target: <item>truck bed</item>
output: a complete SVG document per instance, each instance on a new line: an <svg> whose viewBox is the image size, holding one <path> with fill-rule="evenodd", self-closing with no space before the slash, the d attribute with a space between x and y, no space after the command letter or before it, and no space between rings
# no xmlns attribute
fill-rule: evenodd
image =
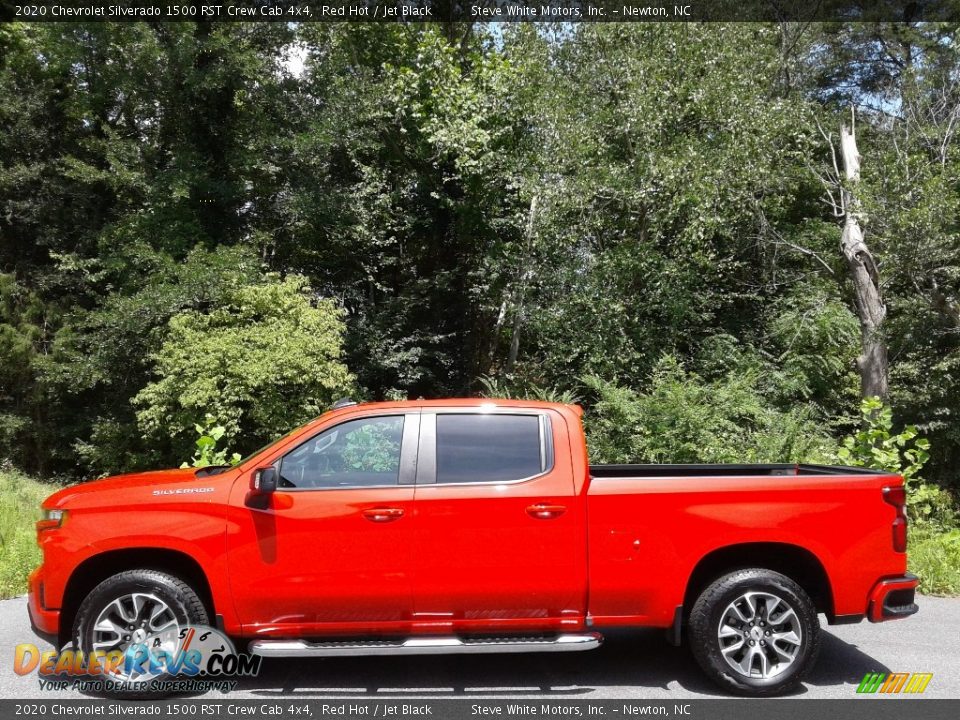
<svg viewBox="0 0 960 720"><path fill-rule="evenodd" d="M647 464L591 465L588 489L588 559L591 608L596 626L629 622L621 618L637 611L637 598L644 598L643 608L657 608L637 624L668 626L674 621L671 609L689 605L685 584L720 547L744 549L744 564L777 563L784 558L800 557L824 577L832 578L829 603L821 604L831 616L863 616L868 610L868 597L878 578L902 576L906 569L906 554L893 551L891 529L898 511L884 499L884 487L902 485L901 477L884 471L838 466L781 463L775 464Z"/></svg>
<svg viewBox="0 0 960 720"><path fill-rule="evenodd" d="M718 477L775 476L835 475L839 476L860 475L884 475L891 474L880 470L854 467L808 464L596 464L589 467L591 477L595 479L616 478Z"/></svg>

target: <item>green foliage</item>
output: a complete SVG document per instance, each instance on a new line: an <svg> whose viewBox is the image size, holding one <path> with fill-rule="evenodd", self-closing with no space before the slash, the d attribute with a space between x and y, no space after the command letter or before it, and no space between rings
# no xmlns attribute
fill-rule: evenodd
<svg viewBox="0 0 960 720"><path fill-rule="evenodd" d="M920 437L916 427L908 425L898 432L894 433L892 409L877 398L865 398L861 404L861 429L852 435L845 438L837 452L838 460L847 465L873 468L899 474L904 478L908 493L907 502L911 520L942 533L956 526L956 511L953 500L947 491L922 479L920 474L929 457L930 442L925 438Z"/></svg>
<svg viewBox="0 0 960 720"><path fill-rule="evenodd" d="M348 434L344 441L340 456L346 467L361 472L384 472L397 471L399 466L402 419L396 418L385 418L374 422L367 423L360 428Z"/></svg>
<svg viewBox="0 0 960 720"><path fill-rule="evenodd" d="M591 457L596 462L710 463L737 462L813 462L825 460L836 447L809 408L796 405L785 411L775 407L757 389L757 377L750 373L732 373L714 381L706 381L687 371L673 356L666 356L657 363L648 392L642 393L591 375L584 380L596 396L585 421Z"/></svg>
<svg viewBox="0 0 960 720"><path fill-rule="evenodd" d="M218 441L222 439L226 432L226 427L219 424L214 416L207 413L202 424L195 424L195 430L198 436L195 443L196 450L189 463L185 462L181 464L180 468L202 468L211 466L236 465L241 459L240 453L233 453L228 456L228 448L216 448Z"/></svg>
<svg viewBox="0 0 960 720"><path fill-rule="evenodd" d="M60 487L49 483L43 483L28 477L5 466L0 468L0 600L25 593L27 576L40 562L41 554L37 545L34 524L40 517L40 503Z"/></svg>
<svg viewBox="0 0 960 720"><path fill-rule="evenodd" d="M826 415L839 418L855 411L860 398L859 379L855 369L860 337L859 323L851 310L838 296L838 291L825 285L808 281L799 284L773 306L768 328L771 349L775 354L774 367L765 375L776 378L778 387L772 388L783 401L797 398L816 403Z"/></svg>
<svg viewBox="0 0 960 720"><path fill-rule="evenodd" d="M537 234L526 262L538 268L528 294L536 299L523 318L530 366L565 387L575 387L582 374L617 377L630 386L643 386L662 352L689 358L705 337L722 333L743 337L758 328L762 306L757 296L767 281L756 241L757 213L778 213L797 182L791 162L805 143L798 98L770 98L769 85L777 61L770 29L755 26L687 27L681 34L663 24L632 25L577 26L571 41L546 46L542 63L558 68L533 101L537 115L533 127L545 148L536 166L541 211L534 221ZM538 51L536 42L521 35L524 51ZM742 47L756 48L745 58Z"/></svg>
<svg viewBox="0 0 960 720"><path fill-rule="evenodd" d="M223 420L225 435L232 444L254 447L318 415L352 388L353 379L341 360L342 314L331 301L311 297L304 277L288 276L284 281L271 276L262 284L244 285L226 292L222 304L204 311L188 310L171 317L164 342L152 357L156 377L134 399L141 428L149 437L182 439L208 413Z"/></svg>
<svg viewBox="0 0 960 720"><path fill-rule="evenodd" d="M920 577L920 591L927 594L955 596L960 594L960 530L955 528L945 532L926 524L914 524L909 528L908 559L910 570Z"/></svg>
<svg viewBox="0 0 960 720"><path fill-rule="evenodd" d="M915 426L906 426L898 433L893 432L892 409L878 398L867 398L862 401L861 408L862 429L844 439L836 455L844 464L872 468L902 475L909 488L920 482L919 474L929 457L930 442L924 438L919 437Z"/></svg>
<svg viewBox="0 0 960 720"><path fill-rule="evenodd" d="M957 504L951 492L932 483L924 482L916 482L908 491L908 510L914 524L927 526L936 532L952 532L957 528L958 513Z"/></svg>
<svg viewBox="0 0 960 720"><path fill-rule="evenodd" d="M284 226L275 241L274 265L307 273L318 287L334 287L350 312L345 344L347 362L375 398L390 392L405 396L462 394L487 364L489 308L498 301L503 255L519 241L523 225L516 173L527 157L524 149L527 108L514 100L522 85L500 53L485 51L476 26L453 34L436 24L417 27L322 25L304 26L304 37L318 60L309 64L303 81L306 121L283 166L292 168L288 208L296 219Z"/></svg>
<svg viewBox="0 0 960 720"><path fill-rule="evenodd" d="M213 252L197 247L180 262L141 244L125 247L123 264L151 278L146 285L110 295L94 311L73 311L53 339L52 351L36 363L46 388L59 400L58 406L83 407L86 412L65 417L53 430L92 475L177 462L187 455L186 448L144 439L130 429L138 425L132 400L151 380L152 360L167 336L171 317L188 310L200 311L227 303L227 295L259 278L258 264L247 249L222 247Z"/></svg>
<svg viewBox="0 0 960 720"><path fill-rule="evenodd" d="M482 396L490 398L501 398L533 400L569 404L575 404L581 401L572 390L562 390L555 387L540 385L528 379L510 376L502 377L494 377L484 376L479 379Z"/></svg>
<svg viewBox="0 0 960 720"><path fill-rule="evenodd" d="M54 319L37 294L30 291L17 281L14 275L0 273L0 461L7 460L24 464L33 453L44 453L45 432L32 410L46 400L44 391L37 383L37 369L40 362L38 347L49 337L42 328Z"/></svg>
<svg viewBox="0 0 960 720"><path fill-rule="evenodd" d="M222 440L242 451L318 412L344 385L374 399L484 394L607 403L608 416L661 426L683 445L677 450L611 425L595 437L611 459L814 457L857 425L859 329L820 174L833 165L817 124L832 133L856 104L865 234L878 261L888 314L884 330L892 358L890 403L897 418L932 440L924 478L953 489L960 452L960 155L956 138L956 29L946 24L575 24L568 27L401 24L20 24L3 26L0 41L0 455L39 475L88 476L179 463L194 450L194 427L209 411L227 428ZM283 285L271 274L300 278L343 311L321 302L261 314L239 296ZM939 518L948 506L931 486L915 486L913 503ZM308 340L316 314L337 318L330 342ZM733 426L748 427L748 453L735 452ZM247 326L292 331L292 340L246 330ZM664 354L676 358L684 373L664 376ZM604 393L583 386L586 375L605 378ZM287 61L290 53L303 54L302 73Z"/></svg>

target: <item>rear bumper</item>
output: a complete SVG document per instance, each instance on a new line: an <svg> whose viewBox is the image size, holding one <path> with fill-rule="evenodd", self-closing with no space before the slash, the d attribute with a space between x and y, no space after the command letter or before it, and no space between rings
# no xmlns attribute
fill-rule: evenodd
<svg viewBox="0 0 960 720"><path fill-rule="evenodd" d="M915 602L915 592L920 580L914 575L908 573L903 576L881 580L874 587L869 597L867 616L871 622L880 622L908 617L916 613L919 609Z"/></svg>
<svg viewBox="0 0 960 720"><path fill-rule="evenodd" d="M31 625L34 633L57 647L60 620L60 611L47 609L43 604L43 585L42 568L38 568L31 573L28 579L28 608Z"/></svg>

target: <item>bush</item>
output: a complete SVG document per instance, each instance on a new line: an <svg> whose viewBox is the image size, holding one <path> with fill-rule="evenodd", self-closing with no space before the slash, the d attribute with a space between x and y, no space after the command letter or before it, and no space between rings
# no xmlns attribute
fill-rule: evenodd
<svg viewBox="0 0 960 720"><path fill-rule="evenodd" d="M844 440L837 454L840 461L850 465L874 468L903 475L907 490L907 507L911 522L909 531L908 558L910 569L921 578L920 591L930 594L960 594L960 532L957 528L957 514L954 502L949 493L940 487L923 481L920 474L929 456L930 443L924 438L919 437L917 429L909 425L894 433L891 408L877 398L865 398L861 406L862 428Z"/></svg>
<svg viewBox="0 0 960 720"><path fill-rule="evenodd" d="M482 396L489 398L516 399L540 401L568 404L575 404L581 402L574 392L540 384L536 382L511 375L505 375L500 377L484 376L479 379Z"/></svg>
<svg viewBox="0 0 960 720"><path fill-rule="evenodd" d="M591 456L595 462L714 463L825 461L837 450L834 441L821 430L812 410L803 404L784 411L772 405L758 389L757 377L751 372L732 372L716 380L706 381L695 374L687 372L674 357L666 356L656 365L649 392L641 393L593 376L584 379L596 397L585 420Z"/></svg>
<svg viewBox="0 0 960 720"><path fill-rule="evenodd" d="M12 470L0 469L0 598L8 598L24 593L28 574L40 563L41 555L37 545L34 524L40 517L40 503L60 487L40 482Z"/></svg>
<svg viewBox="0 0 960 720"><path fill-rule="evenodd" d="M224 437L232 444L253 448L321 414L335 399L351 392L353 378L342 361L343 314L331 301L311 299L305 279L291 276L282 281L272 276L267 283L241 286L227 293L224 303L205 312L190 310L174 316L169 323L169 331L159 351L153 357L157 378L135 397L138 422L147 435L158 439L173 437L179 442L175 450L183 458L191 444L194 428L209 413L225 427Z"/></svg>
<svg viewBox="0 0 960 720"><path fill-rule="evenodd" d="M934 595L960 595L960 530L955 529L945 532L926 523L914 523L909 530L908 558L911 571L919 576L921 592Z"/></svg>
<svg viewBox="0 0 960 720"><path fill-rule="evenodd" d="M224 436L226 429L223 425L219 425L214 417L208 413L205 417L204 423L195 425L195 430L198 435L195 444L195 453L189 462L182 463L180 468L203 468L211 466L237 465L242 459L238 452L230 454L227 448L217 448L217 444Z"/></svg>
<svg viewBox="0 0 960 720"><path fill-rule="evenodd" d="M901 474L908 485L913 486L920 482L919 474L929 457L929 441L918 436L916 427L908 425L898 433L893 433L892 409L877 397L863 399L860 410L862 426L860 430L844 439L838 451L839 459L849 465L878 469Z"/></svg>
<svg viewBox="0 0 960 720"><path fill-rule="evenodd" d="M947 531L956 527L956 513L953 501L948 492L937 486L923 481L920 474L929 457L930 444L927 439L920 437L916 427L908 425L898 432L893 431L892 409L877 398L865 398L861 405L861 429L843 440L837 454L839 461L848 465L873 468L899 474L904 478L907 491L908 512L912 521L919 524L927 524L941 531Z"/></svg>

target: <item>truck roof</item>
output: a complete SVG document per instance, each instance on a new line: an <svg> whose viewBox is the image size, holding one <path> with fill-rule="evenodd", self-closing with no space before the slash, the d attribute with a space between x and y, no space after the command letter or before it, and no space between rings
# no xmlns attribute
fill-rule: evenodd
<svg viewBox="0 0 960 720"><path fill-rule="evenodd" d="M356 404L346 406L340 409L355 408L360 407L374 409L389 409L463 407L490 408L511 407L559 410L564 407L582 416L582 409L579 405L533 400L504 399L496 398L446 398L442 399L372 402L360 402Z"/></svg>

